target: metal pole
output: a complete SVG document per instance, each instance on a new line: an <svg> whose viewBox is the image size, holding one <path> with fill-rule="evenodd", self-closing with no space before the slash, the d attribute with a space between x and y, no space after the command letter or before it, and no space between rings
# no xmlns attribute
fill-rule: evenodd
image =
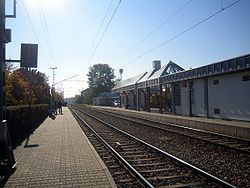
<svg viewBox="0 0 250 188"><path fill-rule="evenodd" d="M53 74L53 83L52 88L54 84L55 86L55 69L57 69L57 67L50 67L51 70L52 68Z"/></svg>
<svg viewBox="0 0 250 188"><path fill-rule="evenodd" d="M31 89L32 85L31 83L32 81L32 74L31 76L32 72L31 74L31 68L26 69L28 70L27 73L28 73L29 85L29 110L31 108L32 102L32 87Z"/></svg>
<svg viewBox="0 0 250 188"><path fill-rule="evenodd" d="M174 114L175 114L175 104L174 101L175 103L174 96L175 95L174 88L174 83L171 83L171 113Z"/></svg>
<svg viewBox="0 0 250 188"><path fill-rule="evenodd" d="M146 90L147 104L147 111L150 112L151 111L150 102L150 94L151 96L150 91L150 87L147 87Z"/></svg>
<svg viewBox="0 0 250 188"><path fill-rule="evenodd" d="M141 102L140 99L141 101L140 89L137 88L137 110L140 111Z"/></svg>
<svg viewBox="0 0 250 188"><path fill-rule="evenodd" d="M50 67L51 70L52 68L53 74L53 83L50 90L50 95L51 93L50 100L50 112L52 115L52 111L53 99L53 93L52 95L54 84L55 86L55 69L57 69L57 67Z"/></svg>
<svg viewBox="0 0 250 188"><path fill-rule="evenodd" d="M0 52L0 85L1 91L2 89L0 96L1 94L0 101L0 122L1 122L6 119L5 114L5 45L4 41L5 23L5 0L0 0L0 45L1 43Z"/></svg>
<svg viewBox="0 0 250 188"><path fill-rule="evenodd" d="M4 42L5 36L5 17L6 19L5 12L5 0L0 0L0 45L1 43L0 50L0 89L1 87L0 96L0 135L4 135L3 136L0 140L0 150L1 156L4 160L0 162L0 167L4 169L4 165L7 170L13 169L14 168L16 164L11 144L10 136L8 131L6 119L6 94L5 67L5 40Z"/></svg>
<svg viewBox="0 0 250 188"><path fill-rule="evenodd" d="M162 109L162 97L163 99L162 94L162 84L160 84L159 87L160 92L159 103L159 111L162 115L163 112Z"/></svg>
<svg viewBox="0 0 250 188"><path fill-rule="evenodd" d="M50 106L49 104L50 108L50 115L52 115L52 101L53 103L52 98L52 89L54 88L51 87L49 88L50 92L49 90L50 98L49 96L50 100Z"/></svg>

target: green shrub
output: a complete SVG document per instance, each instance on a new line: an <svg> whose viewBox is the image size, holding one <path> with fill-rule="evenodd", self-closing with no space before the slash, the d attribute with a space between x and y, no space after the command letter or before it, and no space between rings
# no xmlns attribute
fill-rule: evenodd
<svg viewBox="0 0 250 188"><path fill-rule="evenodd" d="M40 105L32 105L30 109L29 106L25 105L17 106L11 106L7 107L6 112L6 116L8 128L13 145L17 145L16 144L24 139L30 134L45 120L48 115L48 105L42 104Z"/></svg>

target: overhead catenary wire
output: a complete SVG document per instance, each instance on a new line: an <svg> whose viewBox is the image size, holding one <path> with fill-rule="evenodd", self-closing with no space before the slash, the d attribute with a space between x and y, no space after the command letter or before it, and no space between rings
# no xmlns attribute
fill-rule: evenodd
<svg viewBox="0 0 250 188"><path fill-rule="evenodd" d="M39 45L38 45L41 50L42 54L44 55L45 61L49 67L51 66L48 59L47 55L45 53L44 49L42 47L39 39L33 24L31 20L30 16L24 2L22 1L21 1L26 15L28 19L33 32L36 38Z"/></svg>
<svg viewBox="0 0 250 188"><path fill-rule="evenodd" d="M183 6L178 9L172 14L162 22L154 29L152 31L145 35L145 37L141 40L129 50L124 54L117 59L116 62L118 59L118 61L123 58L130 54L133 51L140 45L149 38L167 23L179 13L193 1L194 0L190 0L183 5Z"/></svg>
<svg viewBox="0 0 250 188"><path fill-rule="evenodd" d="M115 14L117 11L121 3L121 0L119 0L119 2L112 15L105 29L104 30L104 31L99 40L97 43L97 44L91 56L92 59L93 57L95 54L95 53L101 42L109 27L109 26L115 15Z"/></svg>
<svg viewBox="0 0 250 188"><path fill-rule="evenodd" d="M39 14L42 25L43 30L45 35L45 38L49 48L49 52L50 52L52 58L54 57L53 52L53 51L49 37L48 30L46 22L44 15L42 15L41 4L40 0L39 0L38 4Z"/></svg>
<svg viewBox="0 0 250 188"><path fill-rule="evenodd" d="M233 6L241 1L242 0L238 0L234 2L216 12L209 16L197 23L188 28L187 29L172 37L166 41L165 41L151 49L144 53L138 56L132 60L127 63L124 67L125 67L141 58L149 54L162 46L179 37L191 30L195 28L205 22L211 19L227 9Z"/></svg>
<svg viewBox="0 0 250 188"><path fill-rule="evenodd" d="M108 23L105 28L102 34L95 47L91 55L89 60L84 69L83 71L84 73L86 69L91 62L91 61L93 58L98 48L101 43L102 40L108 29L110 24L114 17L121 3L121 0L119 0L119 1L115 9L112 14L111 18L110 18Z"/></svg>
<svg viewBox="0 0 250 188"><path fill-rule="evenodd" d="M68 80L76 77L77 75L78 77L77 73L76 75L66 78L56 83L53 83L52 87L58 84Z"/></svg>
<svg viewBox="0 0 250 188"><path fill-rule="evenodd" d="M104 21L105 21L110 9L113 2L113 0L111 0L104 16L99 27L98 28L95 36L91 46L90 51L90 53L97 39L97 37L99 34L104 23ZM82 70L84 66L81 66L80 70ZM89 58L89 62L90 60L92 58Z"/></svg>
<svg viewBox="0 0 250 188"><path fill-rule="evenodd" d="M105 14L97 31L93 41L92 46L93 47L97 39L97 37L99 34L103 25L106 18L108 14L110 9L113 2L113 0L111 0L109 4L108 9L107 9Z"/></svg>
<svg viewBox="0 0 250 188"><path fill-rule="evenodd" d="M55 61L55 57L53 47L52 42L49 31L46 18L45 16L43 4L42 4L41 0L39 0L38 5L39 13L41 21L45 35L46 40L48 44L49 49L51 54L52 59Z"/></svg>

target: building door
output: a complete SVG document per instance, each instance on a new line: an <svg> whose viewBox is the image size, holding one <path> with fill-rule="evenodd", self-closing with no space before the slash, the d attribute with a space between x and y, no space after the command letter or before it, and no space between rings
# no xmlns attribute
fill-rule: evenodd
<svg viewBox="0 0 250 188"><path fill-rule="evenodd" d="M189 82L189 94L190 108L190 116L194 116L195 110L195 106L194 95L193 82L191 82L193 81Z"/></svg>
<svg viewBox="0 0 250 188"><path fill-rule="evenodd" d="M181 114L181 84L179 83L174 83L173 86L173 105L172 103L173 107L173 112L176 114Z"/></svg>
<svg viewBox="0 0 250 188"><path fill-rule="evenodd" d="M190 95L190 116L194 116L195 107L194 98L194 90L192 89L188 91L190 91L189 97Z"/></svg>

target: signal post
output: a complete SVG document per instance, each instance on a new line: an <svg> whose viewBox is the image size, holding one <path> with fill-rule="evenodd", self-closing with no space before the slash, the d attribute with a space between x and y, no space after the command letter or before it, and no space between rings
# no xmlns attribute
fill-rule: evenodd
<svg viewBox="0 0 250 188"><path fill-rule="evenodd" d="M0 170L10 170L14 168L15 168L16 164L12 148L10 137L8 130L6 118L6 91L5 70L5 50L6 43L7 43L11 41L11 32L10 30L5 28L5 22L6 18L15 18L16 14L16 1L14 0L13 3L14 11L13 15L6 15L5 10L5 0L0 0L0 45L1 43L0 50L0 89L1 87L0 94Z"/></svg>

